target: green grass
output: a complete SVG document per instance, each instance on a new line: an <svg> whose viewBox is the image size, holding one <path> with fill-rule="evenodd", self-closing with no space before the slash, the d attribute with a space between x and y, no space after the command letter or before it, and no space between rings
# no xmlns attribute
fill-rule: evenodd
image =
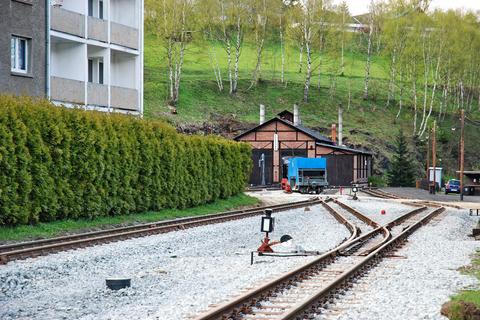
<svg viewBox="0 0 480 320"><path fill-rule="evenodd" d="M164 49L159 41L152 35L147 35L145 41L145 117L163 119L175 125L217 123L219 115L226 116L251 126L258 123L258 104L266 104L266 118L272 117L284 109L291 110L294 103L300 103L300 110L303 123L327 135L331 124L337 122L337 108L340 103L345 107L344 118L344 133L345 143L355 146L362 146L376 153L374 164L376 173L381 175L393 153L393 141L401 127L409 137L413 132L413 115L410 89L406 88L404 96L404 107L399 119L394 121L398 110L398 101L394 101L390 107L386 107L388 80L388 65L383 57L374 56L372 62L370 88L370 97L366 102L363 98L365 60L364 54L347 52L345 59L346 71L344 76L336 76L336 89L333 95L330 94L332 66L339 66L338 58L314 55L315 64L322 58L321 75L316 69L312 78L309 103L302 103L305 72L299 73L298 59L299 53L298 48L287 47L285 76L288 85L280 83L281 55L280 46L271 43L267 44L264 51L260 83L252 89L247 91L256 59L256 49L247 43L243 48L240 59L239 90L235 97L228 94L228 78L225 51L218 43L215 47L224 82L224 91L219 93L208 54L209 48L206 44L190 43L187 49L181 82L180 97L177 107L178 115L172 115L167 105L168 95L168 75ZM445 139L438 144L438 159L445 172L454 175L457 169L458 131L452 132L451 127L458 126L458 116L450 112L441 124L440 132ZM480 140L480 130L475 127L466 127L466 166L471 169L480 168L480 161L477 155L480 151L480 146L475 142ZM411 142L410 146L419 174L423 172L423 149ZM347 110L349 86L351 90L351 105ZM419 94L418 108L422 108L423 96ZM478 112L469 116L478 118ZM320 76L320 89L316 88ZM418 126L421 120L420 109ZM419 83L419 91L423 88Z"/></svg>
<svg viewBox="0 0 480 320"><path fill-rule="evenodd" d="M456 295L452 297L452 303L450 311L449 320L463 320L466 318L461 314L465 314L460 303L461 302L473 303L476 307L480 309L480 290L463 290ZM480 280L480 250L475 256L470 266L461 269L462 273L472 275L476 277Z"/></svg>
<svg viewBox="0 0 480 320"><path fill-rule="evenodd" d="M42 238L49 238L73 232L78 232L84 230L100 229L108 226L138 223L145 223L177 218L191 216L197 216L230 210L246 206L252 206L259 203L258 199L244 194L242 194L226 199L220 200L216 202L192 208L182 209L184 210L168 209L157 212L149 212L138 214L125 215L110 217L100 217L94 220L67 220L45 223L41 223L34 225L11 227L0 227L0 241L19 241Z"/></svg>

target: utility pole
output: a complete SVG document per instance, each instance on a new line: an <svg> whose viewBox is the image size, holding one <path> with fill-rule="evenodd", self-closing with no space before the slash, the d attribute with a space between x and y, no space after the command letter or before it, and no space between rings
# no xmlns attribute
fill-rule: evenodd
<svg viewBox="0 0 480 320"><path fill-rule="evenodd" d="M464 140L464 127L465 113L463 108L461 111L461 128L460 149L460 189L461 187L460 196L460 200L463 201L464 193L464 145L465 141Z"/></svg>
<svg viewBox="0 0 480 320"><path fill-rule="evenodd" d="M429 187L430 185L430 150L430 137L427 137L427 149L426 166L426 174L428 185Z"/></svg>
<svg viewBox="0 0 480 320"><path fill-rule="evenodd" d="M433 194L437 193L436 192L436 122L435 120L433 124L432 135L432 150L433 174L433 186L434 184L433 190Z"/></svg>

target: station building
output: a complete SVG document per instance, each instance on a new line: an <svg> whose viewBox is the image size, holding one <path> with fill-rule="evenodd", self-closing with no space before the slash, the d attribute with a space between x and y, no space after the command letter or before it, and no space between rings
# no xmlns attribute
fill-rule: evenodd
<svg viewBox="0 0 480 320"><path fill-rule="evenodd" d="M302 125L299 119L298 106L293 113L286 110L280 113L275 117L265 122L264 109L260 111L260 124L242 133L233 139L248 143L252 146L253 170L249 181L249 185L262 185L262 167L259 161L263 158L265 162L265 179L266 185L274 185L280 183L287 173L282 159L293 156L310 158L317 157L323 157L327 159L327 179L330 186L349 186L353 184L368 185L368 179L372 174L372 152L350 148L346 146L337 144L335 128L332 132L332 139L326 137L317 132Z"/></svg>

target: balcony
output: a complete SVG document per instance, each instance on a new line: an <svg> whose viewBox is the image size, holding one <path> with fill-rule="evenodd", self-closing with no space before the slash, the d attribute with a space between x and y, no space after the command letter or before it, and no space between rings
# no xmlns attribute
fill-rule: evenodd
<svg viewBox="0 0 480 320"><path fill-rule="evenodd" d="M88 19L88 38L90 39L97 40L103 42L107 42L108 40L108 24L106 20L104 20L89 16Z"/></svg>
<svg viewBox="0 0 480 320"><path fill-rule="evenodd" d="M85 104L85 83L82 81L75 80L58 77L52 76L51 79L51 99L57 101L65 102L75 104Z"/></svg>
<svg viewBox="0 0 480 320"><path fill-rule="evenodd" d="M111 40L110 38L111 43L117 44L126 47L134 49L139 49L139 33L138 29L114 22L111 22Z"/></svg>
<svg viewBox="0 0 480 320"><path fill-rule="evenodd" d="M58 7L51 7L51 29L57 31L85 38L85 15L71 11Z"/></svg>
<svg viewBox="0 0 480 320"><path fill-rule="evenodd" d="M87 93L88 105L101 106L105 107L108 106L108 86L106 85L94 83L88 83L87 88Z"/></svg>
<svg viewBox="0 0 480 320"><path fill-rule="evenodd" d="M126 88L114 86L111 86L111 107L114 108L128 110L137 111L139 110L138 97L138 91L135 89Z"/></svg>

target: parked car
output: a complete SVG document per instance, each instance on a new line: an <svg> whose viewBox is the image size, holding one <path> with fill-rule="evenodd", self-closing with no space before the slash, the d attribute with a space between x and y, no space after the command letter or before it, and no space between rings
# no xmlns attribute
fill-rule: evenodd
<svg viewBox="0 0 480 320"><path fill-rule="evenodd" d="M450 179L446 185L445 188L445 194L452 193L459 193L461 192L460 185L460 181L455 179Z"/></svg>

